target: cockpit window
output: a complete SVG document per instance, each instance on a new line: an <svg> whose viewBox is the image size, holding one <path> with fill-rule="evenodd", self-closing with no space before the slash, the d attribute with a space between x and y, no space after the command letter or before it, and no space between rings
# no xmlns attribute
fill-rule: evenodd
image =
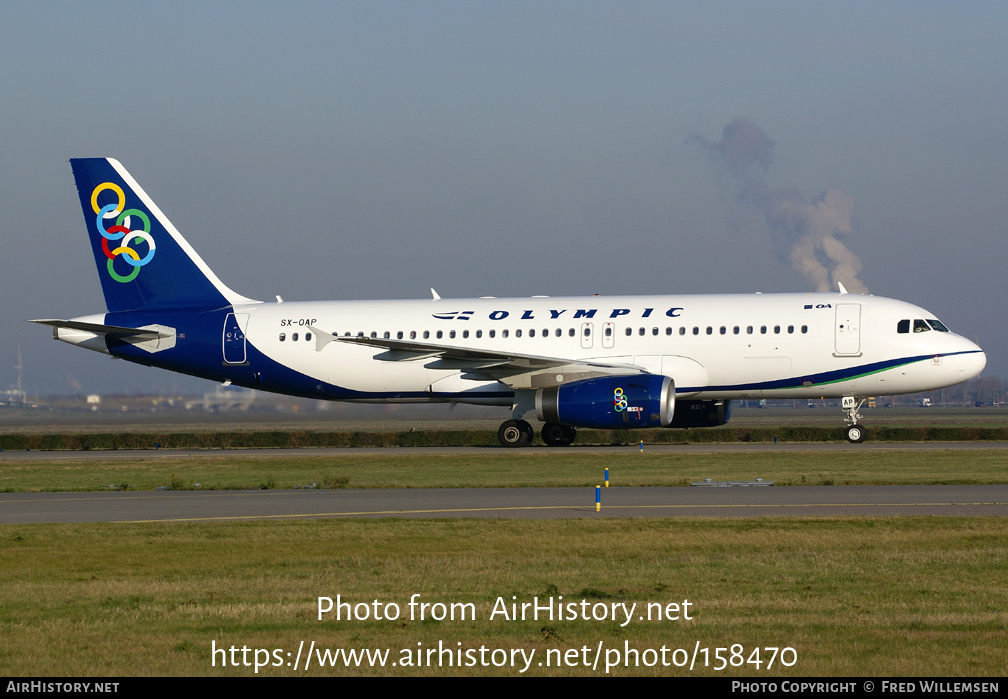
<svg viewBox="0 0 1008 699"><path fill-rule="evenodd" d="M913 325L913 332L915 333L926 332L931 330L931 328L924 319L915 319Z"/></svg>
<svg viewBox="0 0 1008 699"><path fill-rule="evenodd" d="M903 319L898 322L897 327L897 332L901 334L905 334L910 332L910 319Z"/></svg>
<svg viewBox="0 0 1008 699"><path fill-rule="evenodd" d="M928 319L927 321L930 326L936 331L941 332L949 332L948 328L940 321L936 319Z"/></svg>

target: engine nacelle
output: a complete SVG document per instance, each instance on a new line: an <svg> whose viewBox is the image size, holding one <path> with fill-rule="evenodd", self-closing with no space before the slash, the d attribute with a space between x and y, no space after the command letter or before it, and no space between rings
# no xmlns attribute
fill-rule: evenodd
<svg viewBox="0 0 1008 699"><path fill-rule="evenodd" d="M675 410L675 385L670 377L648 374L627 376L605 377L580 381L565 385L541 389L536 392L536 412L538 420L577 427L612 429L671 426Z"/></svg>
<svg viewBox="0 0 1008 699"><path fill-rule="evenodd" d="M711 427L723 425L729 421L731 412L731 400L716 401L712 400L682 400L677 403L673 420L669 426L675 428Z"/></svg>

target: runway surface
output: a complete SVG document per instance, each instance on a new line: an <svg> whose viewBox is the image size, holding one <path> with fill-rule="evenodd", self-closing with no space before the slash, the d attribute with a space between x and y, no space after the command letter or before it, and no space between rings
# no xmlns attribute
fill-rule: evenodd
<svg viewBox="0 0 1008 699"><path fill-rule="evenodd" d="M671 487L603 488L601 512L596 512L594 488L535 488L231 491L114 492L106 493L17 493L0 495L0 523L220 521L251 519L423 517L577 518L624 517L710 517L892 515L1008 516L1008 485L911 486Z"/></svg>
<svg viewBox="0 0 1008 699"><path fill-rule="evenodd" d="M253 491L181 491L0 494L0 523L219 521L250 519L419 517L587 518L608 517L703 517L917 515L1008 516L1008 484L991 485L667 487L603 488L601 510L596 513L594 488L481 488ZM0 462L134 459L245 458L390 453L401 455L416 453L486 454L488 447L433 448L204 450L28 451L0 452ZM939 450L1008 450L1006 442L930 442L862 444L739 444L647 445L648 453L705 453ZM625 453L633 447L574 447L565 449L579 453ZM539 447L550 453L566 451Z"/></svg>

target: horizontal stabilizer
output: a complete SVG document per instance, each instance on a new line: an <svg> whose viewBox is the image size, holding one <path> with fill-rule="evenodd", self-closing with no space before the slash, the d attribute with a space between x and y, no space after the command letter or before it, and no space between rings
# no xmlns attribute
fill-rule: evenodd
<svg viewBox="0 0 1008 699"><path fill-rule="evenodd" d="M134 328L68 320L52 319L34 319L29 322L51 326L58 329L62 328L85 331L97 334L104 334L123 338L146 339L173 336L174 330L165 328L161 331L141 328Z"/></svg>
<svg viewBox="0 0 1008 699"><path fill-rule="evenodd" d="M173 348L176 343L176 328L154 324L138 328L111 325L80 319L74 320L52 319L35 319L30 322L51 326L53 330L53 338L64 342L107 354L110 340L132 345L151 353ZM103 316L89 316L97 319Z"/></svg>

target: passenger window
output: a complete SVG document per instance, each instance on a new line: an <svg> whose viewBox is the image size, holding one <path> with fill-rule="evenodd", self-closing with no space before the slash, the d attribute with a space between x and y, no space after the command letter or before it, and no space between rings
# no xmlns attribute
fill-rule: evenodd
<svg viewBox="0 0 1008 699"><path fill-rule="evenodd" d="M789 335L794 333L794 327L793 325L789 325L787 330Z"/></svg>
<svg viewBox="0 0 1008 699"><path fill-rule="evenodd" d="M761 334L766 334L767 332L767 326L763 325L765 326L761 326L760 330Z"/></svg>
<svg viewBox="0 0 1008 699"><path fill-rule="evenodd" d="M451 330L449 333L449 337L450 339L454 339L456 336L456 332L455 330Z"/></svg>
<svg viewBox="0 0 1008 699"><path fill-rule="evenodd" d="M534 328L529 330L529 336L530 338L535 337L536 332Z"/></svg>
<svg viewBox="0 0 1008 699"><path fill-rule="evenodd" d="M522 331L521 329L517 329L515 335L518 339L519 338L522 336Z"/></svg>
<svg viewBox="0 0 1008 699"><path fill-rule="evenodd" d="M780 334L780 331L781 329L779 325L775 326L774 327L774 334Z"/></svg>
<svg viewBox="0 0 1008 699"><path fill-rule="evenodd" d="M489 332L489 336L490 338L494 338L496 334L496 331L493 329L492 328Z"/></svg>
<svg viewBox="0 0 1008 699"><path fill-rule="evenodd" d="M713 329L711 326L707 326L706 330L706 334L708 335L712 335L713 331Z"/></svg>
<svg viewBox="0 0 1008 699"><path fill-rule="evenodd" d="M311 333L309 332L305 334L305 339L306 341L310 341L311 339Z"/></svg>
<svg viewBox="0 0 1008 699"><path fill-rule="evenodd" d="M293 333L292 336L292 341L297 341L298 339L298 333Z"/></svg>
<svg viewBox="0 0 1008 699"><path fill-rule="evenodd" d="M437 339L441 339L443 336L443 331L439 330L436 333L436 337Z"/></svg>
<svg viewBox="0 0 1008 699"><path fill-rule="evenodd" d="M679 330L679 333L681 336L686 334L686 328L682 326L681 326Z"/></svg>
<svg viewBox="0 0 1008 699"><path fill-rule="evenodd" d="M659 329L656 327L655 326L652 330L652 334L653 336L657 336L659 333Z"/></svg>
<svg viewBox="0 0 1008 699"><path fill-rule="evenodd" d="M721 335L725 335L727 331L725 326L721 326L719 331Z"/></svg>
<svg viewBox="0 0 1008 699"><path fill-rule="evenodd" d="M416 331L410 331L410 339L416 339Z"/></svg>
<svg viewBox="0 0 1008 699"><path fill-rule="evenodd" d="M627 336L631 336L632 334L632 328L628 327L627 327L625 331L625 335Z"/></svg>
<svg viewBox="0 0 1008 699"><path fill-rule="evenodd" d="M747 326L747 334L753 334L754 330L753 326Z"/></svg>
<svg viewBox="0 0 1008 699"><path fill-rule="evenodd" d="M740 327L738 326L734 326L733 329L733 334L737 335L740 334Z"/></svg>
<svg viewBox="0 0 1008 699"><path fill-rule="evenodd" d="M286 334L284 333L280 333L279 337L279 341L282 342L284 342L286 338Z"/></svg>
<svg viewBox="0 0 1008 699"><path fill-rule="evenodd" d="M397 339L402 340L404 335L402 331L397 331Z"/></svg>
<svg viewBox="0 0 1008 699"><path fill-rule="evenodd" d="M502 338L507 338L509 334L509 332L507 329L503 329L505 330L502 330Z"/></svg>
<svg viewBox="0 0 1008 699"><path fill-rule="evenodd" d="M385 331L383 337L385 339L390 339L390 333L389 331ZM306 339L310 339L310 335L306 335Z"/></svg>
<svg viewBox="0 0 1008 699"><path fill-rule="evenodd" d="M695 326L694 325L693 331L693 335L699 335L699 327Z"/></svg>
<svg viewBox="0 0 1008 699"><path fill-rule="evenodd" d="M667 336L671 336L672 334L672 328L670 327L666 327L666 334Z"/></svg>
<svg viewBox="0 0 1008 699"><path fill-rule="evenodd" d="M475 335L477 339L482 338L482 330L477 330L475 334Z"/></svg>
<svg viewBox="0 0 1008 699"><path fill-rule="evenodd" d="M428 330L424 330L426 331L423 331L423 339L429 339L430 335L430 333Z"/></svg>

